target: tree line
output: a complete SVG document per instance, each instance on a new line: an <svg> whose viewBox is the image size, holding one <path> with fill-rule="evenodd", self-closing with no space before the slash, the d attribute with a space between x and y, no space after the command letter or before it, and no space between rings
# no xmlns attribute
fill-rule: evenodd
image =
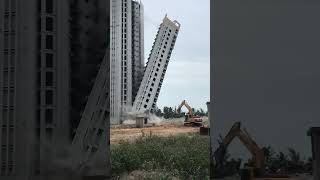
<svg viewBox="0 0 320 180"><path fill-rule="evenodd" d="M165 119L174 118L180 118L185 116L185 112L181 111L182 112L178 113L176 107L169 107L165 106L162 110L157 107L155 109L153 112L156 116L160 117L164 117ZM192 108L193 114L193 115L198 116L206 116L208 115L208 111L205 112L202 108L198 109Z"/></svg>

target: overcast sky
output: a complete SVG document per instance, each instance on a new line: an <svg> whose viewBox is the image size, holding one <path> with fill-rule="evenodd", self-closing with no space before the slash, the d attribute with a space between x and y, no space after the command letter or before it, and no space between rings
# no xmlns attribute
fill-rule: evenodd
<svg viewBox="0 0 320 180"><path fill-rule="evenodd" d="M156 33L166 13L171 20L176 20L181 23L181 27L171 58L165 77L158 100L157 105L161 109L165 106L178 106L182 100L186 99L190 106L207 110L206 106L206 102L209 101L210 91L210 0L141 0L144 6L145 30L145 62L148 59Z"/></svg>

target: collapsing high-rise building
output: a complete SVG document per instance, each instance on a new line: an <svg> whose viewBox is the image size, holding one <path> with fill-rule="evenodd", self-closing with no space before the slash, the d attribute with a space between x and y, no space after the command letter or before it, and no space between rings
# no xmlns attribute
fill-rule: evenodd
<svg viewBox="0 0 320 180"><path fill-rule="evenodd" d="M151 51L150 56L148 60L146 69L144 73L143 79L136 97L132 108L133 112L144 112L148 110L153 111L156 106L157 99L159 95L160 91L164 78L175 42L180 28L180 24L176 21L171 21L166 15L157 33L156 38Z"/></svg>
<svg viewBox="0 0 320 180"><path fill-rule="evenodd" d="M109 154L110 136L109 132L110 124L110 98L109 94L110 90L110 79L109 75L110 71L109 64L110 63L109 56L110 49L108 48L105 56L100 66L94 85L92 89L80 121L71 147L72 154L71 161L72 161L71 166L75 172L92 176L96 175L108 177L110 174L110 161Z"/></svg>
<svg viewBox="0 0 320 180"><path fill-rule="evenodd" d="M110 94L111 96L110 101L111 107L111 124L120 124L125 118L125 112L132 106L134 94L136 94L142 78L144 62L143 22L143 6L140 2L129 0L111 0L111 16L110 26L111 30L110 33L111 43L110 62L111 72L110 86L111 90Z"/></svg>
<svg viewBox="0 0 320 180"><path fill-rule="evenodd" d="M70 3L70 41L70 59L69 63L70 69L70 82L69 86L70 90L69 92L70 98L70 115L71 137L73 137L78 125L92 89L102 61L105 55L106 49L109 45L110 41L109 32L110 12L109 8L110 4L110 0L89 0L84 1L78 0L72 0Z"/></svg>

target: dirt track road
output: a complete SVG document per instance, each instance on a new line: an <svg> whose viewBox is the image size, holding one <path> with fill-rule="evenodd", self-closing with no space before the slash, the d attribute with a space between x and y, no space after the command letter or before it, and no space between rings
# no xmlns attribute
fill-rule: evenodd
<svg viewBox="0 0 320 180"><path fill-rule="evenodd" d="M113 144L118 144L121 140L125 140L132 141L136 139L141 136L142 136L143 132L145 135L154 134L152 135L165 136L176 135L190 133L198 133L199 131L199 127L188 127L180 126L166 125L162 125L164 126L159 126L140 128L111 128L110 137L110 143Z"/></svg>

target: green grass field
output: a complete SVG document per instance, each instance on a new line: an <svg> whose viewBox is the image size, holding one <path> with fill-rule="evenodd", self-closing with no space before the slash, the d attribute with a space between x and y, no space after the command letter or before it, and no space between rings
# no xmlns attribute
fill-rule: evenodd
<svg viewBox="0 0 320 180"><path fill-rule="evenodd" d="M138 170L146 172L158 172L157 179L172 179L169 177L176 177L182 179L209 179L209 136L201 136L193 134L185 135L166 137L160 137L152 135L143 136L141 137L133 143L125 142L124 141L117 145L111 145L111 156L112 172L113 176L117 176L126 173ZM147 179L152 179L155 177L144 178Z"/></svg>

